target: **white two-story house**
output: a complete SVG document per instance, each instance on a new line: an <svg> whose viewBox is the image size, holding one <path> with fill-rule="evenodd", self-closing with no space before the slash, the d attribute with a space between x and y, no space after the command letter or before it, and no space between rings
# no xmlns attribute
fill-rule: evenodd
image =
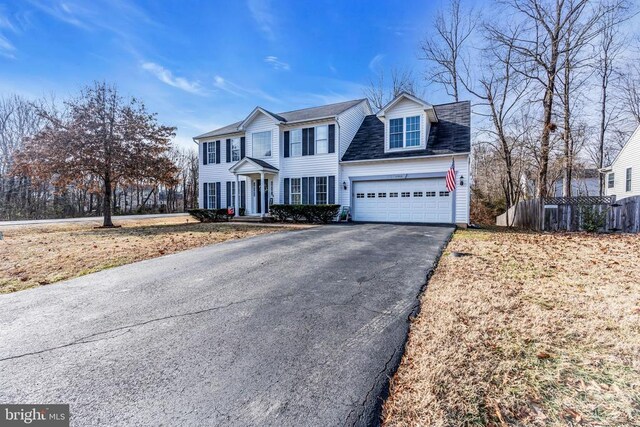
<svg viewBox="0 0 640 427"><path fill-rule="evenodd" d="M337 204L349 208L354 221L449 223L466 225L469 221L470 102L432 105L404 92L374 115L367 100L363 99L275 114L258 106L243 120L193 138L199 146L200 164L200 208L241 207L234 212L263 216L268 213L270 204ZM450 193L445 184L445 175L454 163L456 188Z"/></svg>

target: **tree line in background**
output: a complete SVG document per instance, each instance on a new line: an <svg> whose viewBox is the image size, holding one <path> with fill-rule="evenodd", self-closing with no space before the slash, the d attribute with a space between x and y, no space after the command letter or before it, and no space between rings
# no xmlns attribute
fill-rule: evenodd
<svg viewBox="0 0 640 427"><path fill-rule="evenodd" d="M0 220L5 220L93 216L104 216L104 226L111 226L111 214L180 212L197 206L198 182L198 159L196 150L181 150L170 144L176 128L159 125L154 114L147 113L145 105L135 98L127 99L121 96L116 88L105 83L97 82L81 90L79 95L60 104L52 100L29 100L16 95L0 98Z"/></svg>
<svg viewBox="0 0 640 427"><path fill-rule="evenodd" d="M473 111L472 196L472 221L493 222L496 216L523 199L555 195L555 186L562 183L562 196L575 196L574 180L610 164L630 134L640 123L640 66L637 61L639 40L628 23L638 14L633 4L624 0L495 0L486 14L458 0L451 0L436 16L425 39L419 45L420 58L426 62L425 82L439 86L455 101L471 98ZM425 87L413 72L391 70L388 83L382 72L372 81L366 94L374 106L379 108L402 90L424 96ZM604 193L604 176L598 173L600 194Z"/></svg>

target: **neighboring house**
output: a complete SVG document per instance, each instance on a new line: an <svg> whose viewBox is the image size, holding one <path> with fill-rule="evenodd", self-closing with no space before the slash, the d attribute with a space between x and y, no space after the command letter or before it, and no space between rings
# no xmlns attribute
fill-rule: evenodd
<svg viewBox="0 0 640 427"><path fill-rule="evenodd" d="M598 169L589 168L591 169L574 170L571 182L571 196L600 196L600 173ZM561 197L563 192L563 179L561 176L554 184L554 192L556 197Z"/></svg>
<svg viewBox="0 0 640 427"><path fill-rule="evenodd" d="M640 126L638 126L632 135L618 154L609 167L601 169L605 175L605 194L609 196L614 194L618 200L628 197L640 195Z"/></svg>
<svg viewBox="0 0 640 427"><path fill-rule="evenodd" d="M359 221L445 223L468 224L469 218L470 102L433 105L403 92L376 114L372 113L369 103L363 99L275 114L258 106L243 120L193 138L199 145L200 159L200 207L205 208L222 208L239 206L245 209L247 215L263 215L268 212L270 204L337 204L350 208L353 219ZM445 176L455 158L457 188L452 195L448 192L445 185Z"/></svg>

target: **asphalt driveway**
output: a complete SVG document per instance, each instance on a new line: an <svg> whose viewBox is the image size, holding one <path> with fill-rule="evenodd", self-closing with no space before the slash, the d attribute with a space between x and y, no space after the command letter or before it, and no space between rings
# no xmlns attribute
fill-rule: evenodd
<svg viewBox="0 0 640 427"><path fill-rule="evenodd" d="M401 355L408 326L407 319L416 306L418 294L452 228L442 227L370 224L328 226L237 240L115 268L62 283L0 296L0 403L70 403L73 425L240 425L319 426L376 424L380 396Z"/></svg>

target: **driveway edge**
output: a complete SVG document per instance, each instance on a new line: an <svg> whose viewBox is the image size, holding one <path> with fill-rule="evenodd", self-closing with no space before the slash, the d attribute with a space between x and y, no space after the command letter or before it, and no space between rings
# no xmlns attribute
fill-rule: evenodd
<svg viewBox="0 0 640 427"><path fill-rule="evenodd" d="M378 376L371 390L379 390L374 396L368 396L363 405L365 408L370 407L371 409L367 415L366 408L360 419L362 425L371 426L377 426L381 425L382 407L389 395L390 387L390 381L398 369L408 340L410 329L412 319L419 315L421 308L421 298L428 286L430 280L446 248L452 239L453 235L457 228L454 228L446 239L439 248L436 257L434 261L427 271L424 284L421 286L415 298L415 303L406 319L403 339L399 346L395 349L391 357L386 363L384 368ZM353 425L360 425L357 421ZM382 385L378 382L382 380Z"/></svg>

